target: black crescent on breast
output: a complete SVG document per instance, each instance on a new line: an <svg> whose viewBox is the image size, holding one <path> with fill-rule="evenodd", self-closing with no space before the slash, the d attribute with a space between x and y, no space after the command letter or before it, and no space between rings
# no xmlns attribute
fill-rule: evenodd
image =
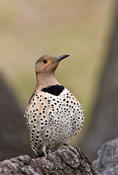
<svg viewBox="0 0 118 175"><path fill-rule="evenodd" d="M64 86L60 85L52 85L54 86L49 86L45 88L44 88L40 91L46 92L52 94L56 96L60 95L63 90L64 90Z"/></svg>

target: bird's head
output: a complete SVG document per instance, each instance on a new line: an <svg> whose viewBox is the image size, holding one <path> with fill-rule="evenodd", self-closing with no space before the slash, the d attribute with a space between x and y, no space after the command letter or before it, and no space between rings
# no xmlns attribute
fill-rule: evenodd
<svg viewBox="0 0 118 175"><path fill-rule="evenodd" d="M45 55L41 57L36 61L35 66L35 70L36 74L38 73L42 74L40 73L54 73L60 61L69 56L70 55L66 55L58 56L58 57L47 55Z"/></svg>

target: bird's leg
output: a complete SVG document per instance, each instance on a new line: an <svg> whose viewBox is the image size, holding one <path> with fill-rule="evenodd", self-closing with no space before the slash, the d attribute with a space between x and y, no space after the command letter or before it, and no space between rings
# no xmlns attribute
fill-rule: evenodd
<svg viewBox="0 0 118 175"><path fill-rule="evenodd" d="M48 153L46 149L46 145L44 145L42 150L43 150L44 155L46 156Z"/></svg>
<svg viewBox="0 0 118 175"><path fill-rule="evenodd" d="M36 154L36 158L45 156L45 155L42 149L40 148L35 152Z"/></svg>

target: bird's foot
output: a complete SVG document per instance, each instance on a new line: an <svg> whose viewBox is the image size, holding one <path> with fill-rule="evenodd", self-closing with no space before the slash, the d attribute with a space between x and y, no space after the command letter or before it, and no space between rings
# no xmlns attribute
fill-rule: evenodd
<svg viewBox="0 0 118 175"><path fill-rule="evenodd" d="M45 156L45 153L43 152L39 152L41 153L37 152L36 157L36 158L40 158Z"/></svg>
<svg viewBox="0 0 118 175"><path fill-rule="evenodd" d="M63 143L64 146L68 146L68 144L67 143Z"/></svg>

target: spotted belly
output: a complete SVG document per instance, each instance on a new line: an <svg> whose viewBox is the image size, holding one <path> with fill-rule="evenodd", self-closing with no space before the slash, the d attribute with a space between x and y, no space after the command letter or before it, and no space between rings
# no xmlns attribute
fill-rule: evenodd
<svg viewBox="0 0 118 175"><path fill-rule="evenodd" d="M64 143L73 135L75 135L77 130L80 130L82 124L83 118L83 114L82 110L83 110L80 104L72 94L68 91L60 95L61 96L50 95L47 93L42 92L39 94L40 93L35 94L33 98L32 99L30 104L26 110L25 115L27 123L30 133L30 139L32 147L36 154L42 154L42 152L49 152L49 150L53 151L57 149Z"/></svg>

